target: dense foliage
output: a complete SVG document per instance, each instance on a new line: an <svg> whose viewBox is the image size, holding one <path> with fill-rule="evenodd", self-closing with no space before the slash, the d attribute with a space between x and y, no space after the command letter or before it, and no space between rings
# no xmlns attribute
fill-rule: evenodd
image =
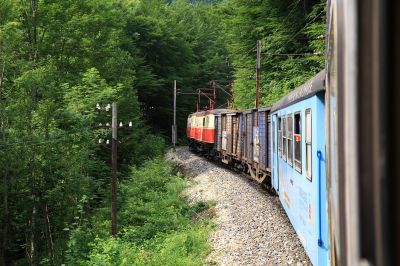
<svg viewBox="0 0 400 266"><path fill-rule="evenodd" d="M109 218L110 210L109 205L102 206L95 211L88 222L81 221L81 217L77 217L76 222L66 229L71 231L71 237L68 242L67 259L67 265L202 265L209 249L207 237L212 225L207 218L198 220L194 222L193 218L195 214L206 211L209 205L202 203L191 205L182 197L183 190L186 186L186 182L181 175L173 174L171 166L161 159L156 159L145 164L142 168L133 170L129 178L121 183L118 205L119 209L119 237L115 239L109 236L110 223Z"/></svg>
<svg viewBox="0 0 400 266"><path fill-rule="evenodd" d="M256 39L261 39L263 43L261 93L263 105L270 104L323 68L324 62L322 56L283 56L275 54L305 54L324 51L324 41L316 38L325 33L325 6L322 0L251 0L200 1L188 0L62 0L0 0L0 222L0 264L60 265L67 260L72 263L108 261L116 251L138 264L171 259L168 254L185 250L178 242L185 238L195 246L202 245L206 232L188 223L188 211L179 197L161 198L156 204L149 195L136 195L163 179L174 185L162 188L169 193L181 191L183 185L170 176L163 166L152 164L153 169L164 169L164 174L157 170L152 181L149 176L137 189L131 177L141 176L140 171L129 172L132 165L140 166L147 160L163 154L166 148L165 141L170 135L172 119L172 81L176 79L181 93L194 93L198 87L209 88L211 79L218 83L218 105L225 104L232 83L236 109L254 107ZM98 139L110 139L110 130L95 128L100 123L110 122L110 113L95 111L96 103L103 105L117 101L119 120L125 123L133 120L134 128L119 131L119 180L128 179L123 187L122 217L124 231L117 240L108 238L108 213L110 182L110 147L105 144L99 145ZM178 99L178 127L180 134L184 134L187 114L195 110L196 95L179 94ZM182 264L190 260L197 263L203 255L191 250L183 258ZM205 108L209 101L203 97L201 107ZM143 215L148 215L150 220L143 221ZM148 253L151 248L159 253ZM151 175L142 169L144 176Z"/></svg>
<svg viewBox="0 0 400 266"><path fill-rule="evenodd" d="M325 42L317 37L325 34L325 7L326 1L316 0L250 0L231 0L223 2L220 8L221 16L225 17L224 22L225 41L229 52L230 60L234 67L234 82L233 91L236 108L254 108L255 104L256 42L260 39L262 44L261 65L261 81L260 98L262 106L270 105L317 73L324 68L324 54ZM313 52L319 54L314 56Z"/></svg>

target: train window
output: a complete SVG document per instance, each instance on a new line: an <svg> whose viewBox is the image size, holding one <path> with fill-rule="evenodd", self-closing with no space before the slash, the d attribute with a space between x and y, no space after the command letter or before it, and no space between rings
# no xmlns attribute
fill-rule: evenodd
<svg viewBox="0 0 400 266"><path fill-rule="evenodd" d="M301 114L302 113L298 112L294 114L294 165L296 170L300 173L302 173L302 169L301 150Z"/></svg>
<svg viewBox="0 0 400 266"><path fill-rule="evenodd" d="M279 157L282 157L281 150L282 152L282 120L280 116L278 119L278 153Z"/></svg>
<svg viewBox="0 0 400 266"><path fill-rule="evenodd" d="M289 114L287 118L287 141L288 149L287 160L288 164L292 166L293 154L293 115L291 114Z"/></svg>
<svg viewBox="0 0 400 266"><path fill-rule="evenodd" d="M282 121L283 121L282 126L282 136L283 134L282 143L282 154L283 160L285 160L286 162L287 156L286 158L287 152L287 134L286 136L287 130L286 122L287 120L285 116Z"/></svg>
<svg viewBox="0 0 400 266"><path fill-rule="evenodd" d="M306 153L306 175L309 180L312 180L312 116L311 109L307 109L305 113L305 129L306 129L305 133Z"/></svg>
<svg viewBox="0 0 400 266"><path fill-rule="evenodd" d="M207 125L205 124L206 122L205 123L206 119L204 116L203 119L202 121L203 121L202 125L203 127Z"/></svg>

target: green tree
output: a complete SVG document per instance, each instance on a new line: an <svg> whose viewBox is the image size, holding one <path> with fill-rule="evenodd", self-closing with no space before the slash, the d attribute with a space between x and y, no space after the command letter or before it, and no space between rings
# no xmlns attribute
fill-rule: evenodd
<svg viewBox="0 0 400 266"><path fill-rule="evenodd" d="M255 78L256 40L262 40L261 105L270 105L324 68L324 41L316 38L325 34L325 1L281 1L265 0L259 1L227 0L220 5L221 16L225 17L224 23L226 32L225 39L230 54L230 58L234 67L234 85L233 89L236 108L253 108L255 104ZM279 54L311 54L315 52L320 52L322 56L279 56Z"/></svg>

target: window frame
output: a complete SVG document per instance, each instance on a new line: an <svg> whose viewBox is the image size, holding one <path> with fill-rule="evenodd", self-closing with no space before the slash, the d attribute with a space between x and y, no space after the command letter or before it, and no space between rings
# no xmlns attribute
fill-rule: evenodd
<svg viewBox="0 0 400 266"><path fill-rule="evenodd" d="M305 111L305 139L305 144L306 158L306 162L305 166L306 172L305 170L306 178L310 181L312 181L312 136L312 124L313 126L312 119L312 110L311 108L307 108ZM309 122L310 120L310 129L309 134L310 132L310 136L308 139L308 132L307 127L308 129L307 118L307 113L309 113L310 117ZM308 146L310 150L309 157L307 151L307 149L308 151ZM311 169L308 169L308 165L309 167ZM310 141L307 140L309 139Z"/></svg>
<svg viewBox="0 0 400 266"><path fill-rule="evenodd" d="M272 154L274 154L276 145L276 140L274 136L272 135L273 136L272 139L272 152L273 150ZM272 121L272 132L275 132L276 122L277 121Z"/></svg>
<svg viewBox="0 0 400 266"><path fill-rule="evenodd" d="M288 165L292 166L293 168L293 113L289 113L287 116L287 122L286 120L287 126L287 132L286 136L287 142L287 157L286 155ZM291 131L289 130L290 128L291 125ZM288 121L292 120L291 121L291 122ZM289 152L290 150L291 152L291 153Z"/></svg>
<svg viewBox="0 0 400 266"><path fill-rule="evenodd" d="M294 143L293 151L294 157L293 161L294 167L293 167L297 172L301 174L302 172L302 128L302 115L301 111L298 111L294 113L294 121L293 119L294 127L293 134L294 138L293 145ZM300 154L299 161L296 157L296 144L295 135L300 135L299 151L299 156ZM299 117L299 134L296 134L296 118L297 114Z"/></svg>
<svg viewBox="0 0 400 266"><path fill-rule="evenodd" d="M282 132L282 158L286 163L287 161L287 119L286 114L284 117L283 115Z"/></svg>
<svg viewBox="0 0 400 266"><path fill-rule="evenodd" d="M278 118L278 155L281 159L282 157L282 118L280 115Z"/></svg>

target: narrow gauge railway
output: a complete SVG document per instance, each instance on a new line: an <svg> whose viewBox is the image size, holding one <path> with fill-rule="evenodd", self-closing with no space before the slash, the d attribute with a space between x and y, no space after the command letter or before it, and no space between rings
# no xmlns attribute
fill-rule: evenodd
<svg viewBox="0 0 400 266"><path fill-rule="evenodd" d="M268 108L239 111L227 110L215 110L210 113L208 126L215 141L204 143L202 135L192 135L193 131L201 132L204 125L203 114L196 113L189 116L187 133L191 147L228 164L233 165L248 173L258 182L266 184L275 190L313 265L400 265L400 193L399 140L400 130L399 113L400 55L399 20L400 6L399 1L378 0L327 0L327 23L325 59L326 75L320 74L282 99L273 106Z"/></svg>
<svg viewBox="0 0 400 266"><path fill-rule="evenodd" d="M329 254L326 195L325 152L325 71L321 71L313 78L283 98L271 107L238 111L226 109L218 109L193 113L188 117L187 132L190 148L247 173L258 182L272 189L278 196L296 232L310 259L314 265L330 265Z"/></svg>

